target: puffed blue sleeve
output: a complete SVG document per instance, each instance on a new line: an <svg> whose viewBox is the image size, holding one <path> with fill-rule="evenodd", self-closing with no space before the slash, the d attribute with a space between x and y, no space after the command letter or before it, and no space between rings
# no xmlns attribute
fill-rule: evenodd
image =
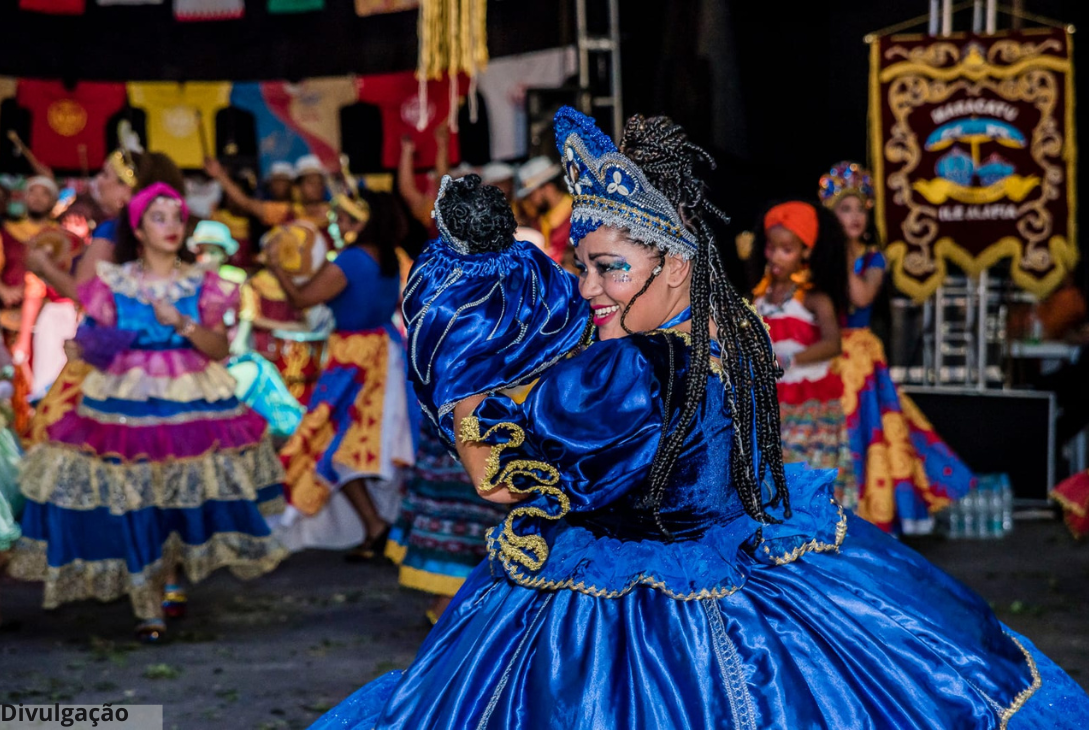
<svg viewBox="0 0 1089 730"><path fill-rule="evenodd" d="M570 509L577 511L599 508L618 498L631 487L646 478L660 439L662 412L659 381L653 365L633 337L594 344L584 352L557 364L542 376L524 397L501 395L487 398L476 410L477 423L470 426L470 433L479 433L479 440L494 446L497 484L506 483L500 477L515 462L538 461L537 470L558 473L558 484L570 500ZM533 475L520 484L516 473L514 487L520 488L532 483ZM523 440L516 448L512 441Z"/></svg>
<svg viewBox="0 0 1089 730"><path fill-rule="evenodd" d="M550 542L546 534L569 512L596 509L614 501L647 477L661 436L662 414L660 376L649 356L646 338L634 337L597 343L548 369L526 394L488 397L460 426L462 440L491 446L483 488L506 486L513 492L531 495L513 507L498 534L498 549L506 561L513 561L531 570L538 570L547 559Z"/></svg>

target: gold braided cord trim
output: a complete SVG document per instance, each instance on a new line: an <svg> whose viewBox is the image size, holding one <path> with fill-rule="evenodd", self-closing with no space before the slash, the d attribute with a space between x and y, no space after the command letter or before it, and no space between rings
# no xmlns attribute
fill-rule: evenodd
<svg viewBox="0 0 1089 730"><path fill-rule="evenodd" d="M793 562L808 552L821 552L838 551L847 533L847 519L844 509L834 499L830 502L837 506L839 518L837 523L834 543L823 543L815 538L809 542L802 545L789 552L779 556L771 556L771 548L767 545L763 545L764 552L771 557L772 561L777 565L784 565Z"/></svg>
<svg viewBox="0 0 1089 730"><path fill-rule="evenodd" d="M538 577L530 577L521 572L518 567L502 554L502 548L497 550L494 546L494 539L489 537L489 552L492 558L499 558L508 577L518 585L539 590L571 590L598 598L616 598L626 595L639 586L645 586L655 589L676 600L687 601L724 598L739 590L743 584L718 589L703 589L697 592L682 593L672 590L665 582L653 575L643 574L634 577L620 589L607 589L587 584L583 581L576 582L570 578L563 581L553 581Z"/></svg>
<svg viewBox="0 0 1089 730"><path fill-rule="evenodd" d="M153 398L167 401L185 403L201 400L212 402L229 399L234 396L235 380L221 364L210 362L204 370L168 377L151 377L141 370L132 368L121 376L93 369L87 373L82 385L82 395L97 400L114 398L132 401L145 401Z"/></svg>
<svg viewBox="0 0 1089 730"><path fill-rule="evenodd" d="M20 483L23 494L30 500L73 510L89 510L105 507L115 516L151 506L163 509L184 509L198 507L208 501L256 501L258 490L283 482L283 470L267 432L257 444L241 449L214 449L201 456L160 462L111 463L98 456L56 442L47 442L33 447L23 461Z"/></svg>
<svg viewBox="0 0 1089 730"><path fill-rule="evenodd" d="M509 439L505 442L491 445L483 481L479 488L487 492L504 486L513 494L538 494L550 497L558 502L559 514L552 514L538 507L514 505L505 519L499 548L504 560L517 563L531 570L539 570L548 558L549 549L545 538L540 535L520 535L513 530L514 520L519 517L536 517L549 520L561 520L570 510L569 498L557 485L560 479L559 471L555 467L540 461L520 459L511 460L500 470L500 454L506 449L520 447L525 439L524 431L514 423L505 422L497 424L481 435L479 420L473 415L461 420L459 438L465 443L481 443L502 430L508 431ZM527 478L533 485L524 489L515 485L515 478Z"/></svg>
<svg viewBox="0 0 1089 730"><path fill-rule="evenodd" d="M1014 699L1010 706L999 713L1000 725L1000 730L1006 730L1009 721L1024 705L1042 685L1042 678L1031 654L1013 635L1005 634L1009 639L1015 643L1024 655L1033 680L1030 686L1020 692Z"/></svg>
<svg viewBox="0 0 1089 730"><path fill-rule="evenodd" d="M162 593L168 569L180 565L191 583L199 582L217 569L227 567L237 577L246 581L272 571L289 553L272 538L231 532L214 534L204 545L190 545L183 543L178 533L171 533L163 545L162 557L136 573L129 572L125 559L94 561L77 560L62 566L49 566L47 560L47 542L23 538L17 544L9 570L14 578L29 581L45 581L43 607L50 610L68 602L92 599L108 603L128 594L138 619L161 616Z"/></svg>

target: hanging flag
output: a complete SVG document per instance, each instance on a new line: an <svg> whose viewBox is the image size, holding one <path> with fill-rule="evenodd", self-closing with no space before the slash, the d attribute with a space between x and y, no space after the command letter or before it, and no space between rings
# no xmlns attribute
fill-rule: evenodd
<svg viewBox="0 0 1089 730"><path fill-rule="evenodd" d="M292 162L307 154L316 155L327 169L338 169L340 164L341 138L340 109L358 101L355 81L350 77L332 77L306 80L300 83L268 82L235 84L231 96L231 104L252 113L256 121L261 167L266 173L274 162Z"/></svg>
<svg viewBox="0 0 1089 730"><path fill-rule="evenodd" d="M487 104L491 137L491 156L493 160L508 160L525 156L528 138L525 93L527 88L553 88L562 86L570 76L577 73L577 56L574 47L552 49L492 59L479 77L479 89Z"/></svg>
<svg viewBox="0 0 1089 730"><path fill-rule="evenodd" d="M85 0L19 0L19 9L26 11L60 15L82 15L85 11Z"/></svg>
<svg viewBox="0 0 1089 730"><path fill-rule="evenodd" d="M315 12L320 11L324 9L324 0L269 0L268 5L268 12L276 14Z"/></svg>
<svg viewBox="0 0 1089 730"><path fill-rule="evenodd" d="M30 149L42 163L51 167L73 170L86 169L92 170L102 166L106 153L107 122L126 104L126 89L123 83L82 82L69 89L59 81L26 79L19 83L16 97L19 104L31 112Z"/></svg>
<svg viewBox="0 0 1089 730"><path fill-rule="evenodd" d="M397 12L411 10L418 8L420 0L355 0L355 8L358 16L365 16Z"/></svg>
<svg viewBox="0 0 1089 730"><path fill-rule="evenodd" d="M176 20L185 22L190 21L216 21L242 18L244 14L244 0L173 0L174 6L174 15Z"/></svg>
<svg viewBox="0 0 1089 730"><path fill-rule="evenodd" d="M215 148L215 119L217 111L228 106L231 86L228 82L130 82L127 88L131 106L143 109L147 116L147 146L149 150L168 154L181 168L203 168L205 152L198 121L204 130L203 135L211 154Z"/></svg>
<svg viewBox="0 0 1089 730"><path fill-rule="evenodd" d="M448 120L450 99L446 92L448 85L444 79L430 81L427 85L429 92L424 96L428 106L421 108L418 82L413 71L367 76L358 78L358 100L376 105L381 110L383 131L383 166L391 169L396 168L399 161L402 137L408 136L415 142L418 167L431 167L435 165L436 145L434 136L437 128ZM456 133L451 133L449 147L450 163L455 164L461 159ZM459 92L464 94L468 86L467 78L460 78L458 86Z"/></svg>
<svg viewBox="0 0 1089 730"><path fill-rule="evenodd" d="M1010 259L1013 282L1039 297L1046 296L1072 271L1077 261L1076 232L1074 95L1070 37L1066 30L1042 29L994 36L960 35L944 38L886 36L871 41L871 140L877 191L875 217L898 289L920 301L931 295L945 278L947 260L974 276L1003 259Z"/></svg>

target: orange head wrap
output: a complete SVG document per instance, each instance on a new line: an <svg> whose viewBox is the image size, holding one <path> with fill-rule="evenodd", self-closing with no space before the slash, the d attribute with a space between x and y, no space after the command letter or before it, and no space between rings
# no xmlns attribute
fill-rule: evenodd
<svg viewBox="0 0 1089 730"><path fill-rule="evenodd" d="M776 226L782 226L796 235L808 248L812 248L816 243L819 230L818 215L815 207L807 203L796 201L792 201L777 205L770 209L765 216L764 221L765 233Z"/></svg>

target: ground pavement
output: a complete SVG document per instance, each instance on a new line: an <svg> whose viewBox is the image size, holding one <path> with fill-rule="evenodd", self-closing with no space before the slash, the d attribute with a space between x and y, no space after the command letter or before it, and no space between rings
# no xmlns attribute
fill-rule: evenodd
<svg viewBox="0 0 1089 730"><path fill-rule="evenodd" d="M190 617L171 625L172 644L146 648L131 641L132 621L126 601L105 605L84 603L45 613L39 609L40 587L4 579L0 585L0 607L5 621L22 623L17 631L0 631L0 702L32 704L99 704L104 702L164 705L165 728L181 730L284 730L306 727L323 712L368 680L409 663L427 631L423 617L427 598L398 588L395 569L389 565L347 565L334 553L310 552L294 556L271 576L246 584L220 573L190 591ZM1075 545L1058 522L1018 523L1014 534L1005 540L989 542L928 540L911 543L929 558L980 592L1012 628L1025 634L1089 689L1089 544Z"/></svg>

